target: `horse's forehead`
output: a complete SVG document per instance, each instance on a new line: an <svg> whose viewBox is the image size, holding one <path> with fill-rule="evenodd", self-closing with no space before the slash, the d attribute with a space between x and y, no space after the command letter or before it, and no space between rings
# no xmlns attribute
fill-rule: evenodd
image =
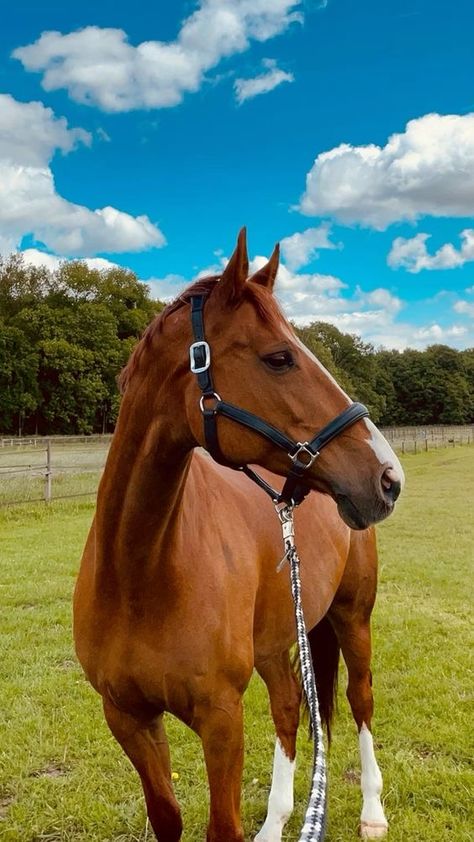
<svg viewBox="0 0 474 842"><path fill-rule="evenodd" d="M270 312L270 316L268 317L258 311L257 305L251 301L246 301L231 316L227 318L229 329L246 336L250 340L261 339L262 341L272 339L278 339L288 341L294 341L295 337L290 325L276 307L274 313Z"/></svg>

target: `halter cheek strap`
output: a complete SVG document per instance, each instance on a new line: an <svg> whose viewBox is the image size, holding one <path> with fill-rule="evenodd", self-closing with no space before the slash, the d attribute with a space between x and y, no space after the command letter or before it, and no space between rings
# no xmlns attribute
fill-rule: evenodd
<svg viewBox="0 0 474 842"><path fill-rule="evenodd" d="M214 388L211 372L211 350L205 338L203 313L206 297L202 295L191 296L191 316L194 340L190 348L190 369L195 374L202 393L200 407L203 415L204 433L206 448L215 461L238 470L242 470L270 496L275 503L300 504L310 490L304 482L304 476L324 447L345 430L361 419L369 415L367 408L358 402L352 404L324 427L308 442L296 442L263 419L246 410L222 400ZM217 418L219 414L242 425L255 432L286 452L292 463L281 494L275 490L252 469L245 465L236 466L226 460L219 446L217 427Z"/></svg>

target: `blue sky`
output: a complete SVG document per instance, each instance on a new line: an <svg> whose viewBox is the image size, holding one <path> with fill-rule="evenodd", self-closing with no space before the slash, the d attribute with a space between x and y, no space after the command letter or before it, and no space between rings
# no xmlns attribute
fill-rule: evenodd
<svg viewBox="0 0 474 842"><path fill-rule="evenodd" d="M460 348L474 346L474 52L472 45L474 8L469 0L448 4L432 0L359 0L209 0L163 3L82 2L79 6L52 1L40 4L18 0L0 34L0 252L24 250L26 259L54 266L58 258L98 258L132 268L160 297L172 295L201 271L219 269L232 250L239 227L247 224L252 265L259 266L279 239L284 260L277 290L287 314L300 324L323 318L378 345L401 348L443 342Z"/></svg>

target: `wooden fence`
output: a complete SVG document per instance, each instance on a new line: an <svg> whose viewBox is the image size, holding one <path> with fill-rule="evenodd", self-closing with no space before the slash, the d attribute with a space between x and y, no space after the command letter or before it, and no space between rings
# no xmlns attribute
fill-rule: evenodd
<svg viewBox="0 0 474 842"><path fill-rule="evenodd" d="M48 438L36 437L23 438L7 437L0 438L0 507L15 504L54 500L95 495L112 436L92 436L60 436ZM439 448L466 446L474 444L474 426L459 426L391 427L381 430L396 452L403 454L416 454Z"/></svg>
<svg viewBox="0 0 474 842"><path fill-rule="evenodd" d="M41 501L49 502L54 499L62 499L92 495L96 493L98 483L106 458L111 436L92 436L90 437L58 437L45 439L40 437L24 439L6 438L0 439L0 506Z"/></svg>
<svg viewBox="0 0 474 842"><path fill-rule="evenodd" d="M433 425L417 427L413 426L380 428L382 432L396 452L403 454L408 453L416 454L420 452L436 449L442 447L453 447L474 444L474 425L454 426Z"/></svg>

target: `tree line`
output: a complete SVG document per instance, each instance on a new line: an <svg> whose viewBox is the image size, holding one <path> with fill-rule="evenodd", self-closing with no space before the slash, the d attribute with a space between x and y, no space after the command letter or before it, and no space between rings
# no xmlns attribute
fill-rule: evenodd
<svg viewBox="0 0 474 842"><path fill-rule="evenodd" d="M113 429L120 401L116 380L134 345L145 327L164 305L152 299L149 288L130 271L119 267L105 270L92 269L80 261L63 263L54 271L25 264L20 254L0 259L0 435L42 434L46 435L109 432ZM301 339L331 372L351 397L366 404L374 421L383 425L459 424L474 423L474 349L459 351L444 345L433 345L422 351L409 349L402 352L377 349L357 336L340 332L335 326L322 322L296 329Z"/></svg>

